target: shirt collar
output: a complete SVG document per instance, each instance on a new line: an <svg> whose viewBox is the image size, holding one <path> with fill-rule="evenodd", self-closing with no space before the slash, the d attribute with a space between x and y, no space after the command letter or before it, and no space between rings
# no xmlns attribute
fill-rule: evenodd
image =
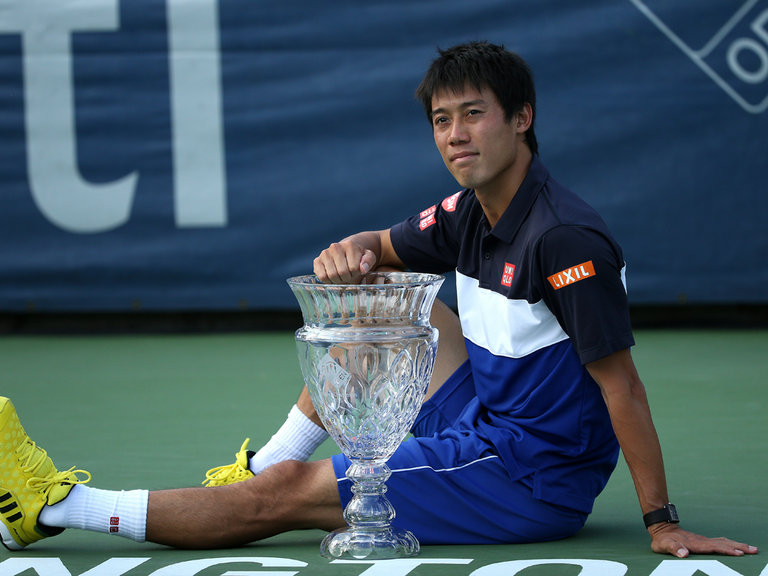
<svg viewBox="0 0 768 576"><path fill-rule="evenodd" d="M506 242L511 242L520 227L528 214L539 193L544 186L549 177L549 173L538 157L534 155L528 171L516 194L503 214L491 231L493 235Z"/></svg>

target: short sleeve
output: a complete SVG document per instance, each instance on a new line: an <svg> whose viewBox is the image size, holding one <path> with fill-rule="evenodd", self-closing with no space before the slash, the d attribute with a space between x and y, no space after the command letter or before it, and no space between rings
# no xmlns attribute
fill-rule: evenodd
<svg viewBox="0 0 768 576"><path fill-rule="evenodd" d="M547 232L538 243L535 260L537 268L534 277L543 299L571 340L583 365L634 345L625 282L625 264L620 247L611 238L592 228L573 225L561 225Z"/></svg>
<svg viewBox="0 0 768 576"><path fill-rule="evenodd" d="M398 256L409 268L420 272L443 273L454 270L458 260L460 226L463 204L461 196L467 196L459 192L394 226L390 230L391 241Z"/></svg>

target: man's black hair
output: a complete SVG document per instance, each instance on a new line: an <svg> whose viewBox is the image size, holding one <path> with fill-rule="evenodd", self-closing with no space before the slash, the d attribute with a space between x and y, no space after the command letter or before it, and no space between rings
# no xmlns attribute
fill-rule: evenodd
<svg viewBox="0 0 768 576"><path fill-rule="evenodd" d="M501 105L508 123L526 102L530 104L532 111L531 125L526 134L526 141L533 154L538 154L538 146L534 130L534 123L536 111L535 90L532 71L526 62L516 53L506 50L503 45L497 45L486 42L470 42L444 50L438 49L439 57L434 60L416 91L416 97L420 100L431 123L432 101L434 95L441 91L462 92L467 84L479 90L491 89Z"/></svg>

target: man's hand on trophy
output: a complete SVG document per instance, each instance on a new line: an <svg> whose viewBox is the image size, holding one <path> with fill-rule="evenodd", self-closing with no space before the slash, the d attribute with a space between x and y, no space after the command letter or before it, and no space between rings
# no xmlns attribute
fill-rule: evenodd
<svg viewBox="0 0 768 576"><path fill-rule="evenodd" d="M319 280L324 283L347 284L358 284L363 276L375 267L377 258L374 252L353 241L344 240L332 244L320 253L313 263L313 269Z"/></svg>

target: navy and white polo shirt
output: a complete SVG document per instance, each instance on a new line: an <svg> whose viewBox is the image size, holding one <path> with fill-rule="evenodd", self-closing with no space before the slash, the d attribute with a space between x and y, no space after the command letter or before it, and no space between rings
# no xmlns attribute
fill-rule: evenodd
<svg viewBox="0 0 768 576"><path fill-rule="evenodd" d="M390 229L393 246L400 259L413 270L441 273L455 269L459 312L478 397L465 408L459 426L469 426L485 435L498 451L513 479L529 477L537 497L554 503L589 512L594 498L603 488L616 463L618 447L602 395L583 365L634 345L624 282L624 262L622 252L598 214L583 200L552 179L536 156L522 185L498 223L491 229L473 190L464 190Z"/></svg>

